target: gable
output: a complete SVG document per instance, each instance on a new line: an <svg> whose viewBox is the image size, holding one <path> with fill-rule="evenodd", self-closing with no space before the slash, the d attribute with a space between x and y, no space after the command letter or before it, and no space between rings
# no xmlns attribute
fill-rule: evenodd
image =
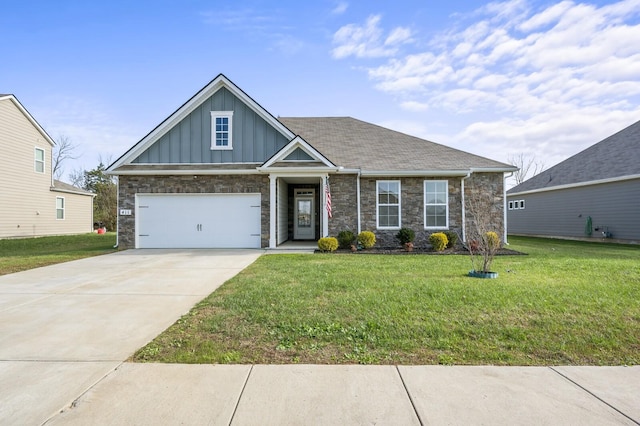
<svg viewBox="0 0 640 426"><path fill-rule="evenodd" d="M223 87L208 98L136 158L131 162L140 164L229 163L262 163L290 141L227 89ZM211 150L212 132L212 111L233 111L233 150Z"/></svg>
<svg viewBox="0 0 640 426"><path fill-rule="evenodd" d="M182 165L221 164L261 164L289 143L295 135L267 111L223 75L220 74L112 164L106 171L117 174L116 170L144 165L178 164ZM228 147L212 147L212 112L226 113L230 117L232 140Z"/></svg>
<svg viewBox="0 0 640 426"><path fill-rule="evenodd" d="M284 158L283 159L282 161L317 161L312 156L300 148L298 147L292 152Z"/></svg>

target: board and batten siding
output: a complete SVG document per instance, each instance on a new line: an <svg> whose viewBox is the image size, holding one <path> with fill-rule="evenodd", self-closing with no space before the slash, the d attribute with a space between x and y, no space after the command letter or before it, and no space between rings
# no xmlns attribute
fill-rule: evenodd
<svg viewBox="0 0 640 426"><path fill-rule="evenodd" d="M640 240L640 179L629 180L519 195L508 195L508 201L525 200L525 209L507 210L509 234L550 236L579 238L586 237L585 229L587 218L591 216L593 228L592 237L602 237L601 231L595 231L595 227L607 230L614 239Z"/></svg>
<svg viewBox="0 0 640 426"><path fill-rule="evenodd" d="M135 159L133 163L144 164L243 163L263 163L290 141L269 124L227 89L223 87L205 101ZM211 111L233 111L232 126L232 150L211 150L212 133L211 122Z"/></svg>
<svg viewBox="0 0 640 426"><path fill-rule="evenodd" d="M91 232L92 228L92 197L73 194L62 194L50 190L52 184L51 171L52 146L14 103L9 99L0 100L0 144L2 151L0 158L0 191L2 198L0 205L0 238L25 237ZM67 204L65 220L56 220L56 196L64 196ZM35 171L35 147L45 150L44 174ZM73 209L80 208L85 218L79 217Z"/></svg>

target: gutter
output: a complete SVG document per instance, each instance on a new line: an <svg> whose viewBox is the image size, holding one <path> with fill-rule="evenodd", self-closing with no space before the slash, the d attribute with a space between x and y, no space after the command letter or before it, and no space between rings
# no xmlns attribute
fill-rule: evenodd
<svg viewBox="0 0 640 426"><path fill-rule="evenodd" d="M356 187L357 193L357 234L358 236L361 232L361 202L360 181L361 173L359 169L357 175L357 189Z"/></svg>
<svg viewBox="0 0 640 426"><path fill-rule="evenodd" d="M465 186L464 184L466 179L469 178L472 172L470 170L466 175L461 178L461 205L462 209L461 213L462 225L462 242L466 244L466 219Z"/></svg>
<svg viewBox="0 0 640 426"><path fill-rule="evenodd" d="M507 197L506 180L514 175L514 171L508 174L510 175L505 175L503 181L503 225L504 229L503 230L503 241L505 245L509 245L507 238Z"/></svg>
<svg viewBox="0 0 640 426"><path fill-rule="evenodd" d="M116 211L117 215L116 222L116 242L114 246L112 248L117 249L119 245L119 220L120 216L119 201L120 197L119 196L119 179L117 179L116 188L117 194L116 198L117 202L117 207Z"/></svg>

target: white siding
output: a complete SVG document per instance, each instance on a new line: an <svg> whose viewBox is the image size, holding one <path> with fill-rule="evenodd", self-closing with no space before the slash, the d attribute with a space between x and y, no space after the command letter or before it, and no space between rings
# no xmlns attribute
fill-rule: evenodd
<svg viewBox="0 0 640 426"><path fill-rule="evenodd" d="M73 194L64 194L67 205L66 211L67 219L63 221L56 220L56 195L61 195L50 190L52 182L51 171L52 146L48 141L15 104L11 99L5 99L0 102L0 144L2 155L0 155L0 238L79 233L90 232L92 228L91 197ZM35 171L35 147L45 150L45 170L42 174Z"/></svg>

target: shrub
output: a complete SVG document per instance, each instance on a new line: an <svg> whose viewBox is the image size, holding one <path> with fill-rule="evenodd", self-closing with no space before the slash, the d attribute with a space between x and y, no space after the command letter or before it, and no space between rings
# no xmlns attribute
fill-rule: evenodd
<svg viewBox="0 0 640 426"><path fill-rule="evenodd" d="M318 240L318 246L321 251L326 252L332 252L338 249L338 240L334 237L323 237Z"/></svg>
<svg viewBox="0 0 640 426"><path fill-rule="evenodd" d="M412 229L406 228L401 228L396 235L396 238L400 241L401 245L403 245L410 242L413 242L415 238L415 233Z"/></svg>
<svg viewBox="0 0 640 426"><path fill-rule="evenodd" d="M339 233L337 238L339 245L340 248L345 249L349 249L356 239L354 233L348 230L344 230Z"/></svg>
<svg viewBox="0 0 640 426"><path fill-rule="evenodd" d="M442 232L446 235L448 239L447 248L450 248L455 247L458 241L458 234L454 231L449 231L451 230Z"/></svg>
<svg viewBox="0 0 640 426"><path fill-rule="evenodd" d="M446 248L448 243L448 239L446 235L441 232L437 232L439 233L434 233L429 236L429 241L430 243L433 247L435 251L442 251Z"/></svg>
<svg viewBox="0 0 640 426"><path fill-rule="evenodd" d="M485 232L484 240L485 238L486 245L488 249L492 250L496 250L499 248L500 244L500 240L497 234L498 233L492 232L494 231L490 231L486 233Z"/></svg>
<svg viewBox="0 0 640 426"><path fill-rule="evenodd" d="M370 231L363 231L359 234L358 235L357 240L365 249L369 249L373 247L374 246L376 242L376 238L374 233Z"/></svg>

